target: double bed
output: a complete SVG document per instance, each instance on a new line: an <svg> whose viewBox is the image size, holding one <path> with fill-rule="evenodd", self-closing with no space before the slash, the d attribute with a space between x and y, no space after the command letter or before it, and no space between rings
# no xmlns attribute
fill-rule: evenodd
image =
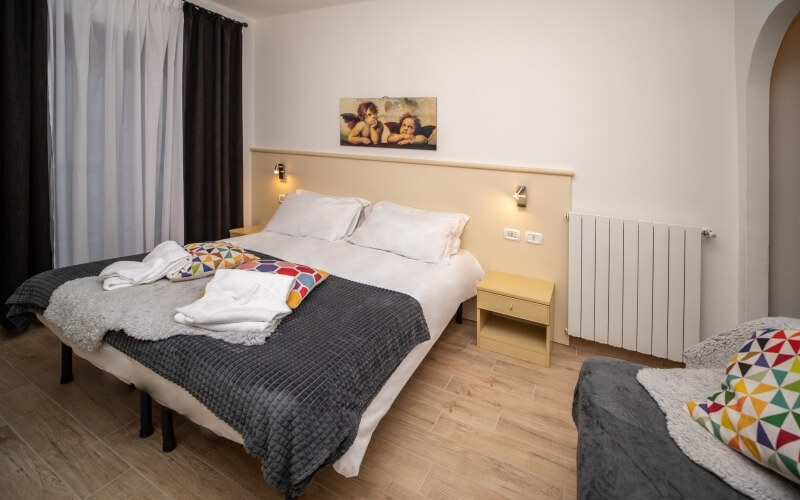
<svg viewBox="0 0 800 500"><path fill-rule="evenodd" d="M546 279L556 283L556 302L565 304L567 229L563 215L569 210L572 171L566 170L476 164L415 159L360 157L336 154L252 149L252 220L267 221L284 205L275 201L301 188L337 194L358 194L373 200L388 199L411 206L445 211L456 210L473 216L462 236L462 249L453 253L447 264L428 263L341 241L323 241L317 238L285 235L272 230L225 240L251 251L329 271L333 277L404 295L417 303L430 338L414 346L391 368L346 439L353 441L343 452L328 453L334 470L347 477L356 476L373 432L399 393L465 300L464 317L474 319L475 286L486 268ZM86 352L71 350L97 367L142 390L164 407L172 409L221 436L239 443L248 440L238 428L212 411L191 392L139 360L104 341L97 350ZM22 323L36 315L69 347L69 339L43 315L51 292L59 284L52 284L48 293L22 286L9 304ZM510 245L499 236L508 225L525 229L534 229L548 235L545 246ZM290 495L298 495L312 474L281 483L269 482ZM555 308L555 342L565 342L566 308ZM288 319L323 296L326 288L337 281L330 278L321 283ZM510 194L517 185L527 185L530 195L528 209L519 209ZM274 163L287 164L287 177L280 181L272 175ZM95 276L108 262L95 263ZM281 337L278 329L273 340Z"/></svg>
<svg viewBox="0 0 800 500"><path fill-rule="evenodd" d="M98 350L74 352L103 370L136 387L164 406L228 439L244 444L246 450L262 459L264 478L291 497L302 493L320 467L333 463L334 470L347 477L356 476L373 432L399 393L463 302L473 296L484 271L473 256L462 249L450 257L447 264L428 263L379 250L357 246L342 240L332 241L265 231L227 240L259 254L327 270L332 276L320 284L260 348L298 343L297 352L274 359L271 364L287 363L274 373L292 372L303 376L312 387L299 394L263 397L282 399L281 422L273 413L251 416L252 410L229 411L226 405L238 405L247 398L222 395L227 403L209 401L207 392L239 393L239 378L226 379L238 347L221 346L228 356L227 364L200 355L221 340L174 337L160 342L137 341L119 332L110 332ZM296 324L322 303L328 316L335 314L341 298L348 309L365 309L337 316L370 315L376 323L397 323L401 329L414 324L403 319L418 304L420 331L405 342L407 349L396 346L390 329L373 325L371 338L378 351L349 355L350 347L338 347L338 342L320 336L301 339ZM33 290L30 283L23 285L9 302L18 321L33 313L68 346L71 340L43 315L48 293ZM33 278L46 281L60 272L59 281L95 274L108 261L59 270ZM303 399L309 396L322 400L329 396L336 401L310 405L318 409L308 422L301 422L308 405ZM309 355L326 342L337 360L326 361ZM254 432L263 441L253 441L253 430L246 427L255 423L271 430ZM382 351L392 348L405 355L394 361ZM327 368L337 369L338 381L324 380ZM351 346L360 347L358 333L347 340ZM289 374L280 391L293 385ZM166 366L187 365L179 370ZM382 304L370 303L373 296ZM316 318L317 325L327 319ZM296 353L298 361L290 359Z"/></svg>

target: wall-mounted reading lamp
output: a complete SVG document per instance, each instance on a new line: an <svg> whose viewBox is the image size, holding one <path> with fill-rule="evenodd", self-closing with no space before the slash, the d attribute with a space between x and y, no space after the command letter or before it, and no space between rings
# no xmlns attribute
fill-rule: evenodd
<svg viewBox="0 0 800 500"><path fill-rule="evenodd" d="M513 198L517 200L517 207L526 207L527 201L527 191L525 185L518 185L513 195L512 194Z"/></svg>
<svg viewBox="0 0 800 500"><path fill-rule="evenodd" d="M276 163L274 167L273 173L278 176L279 180L285 180L286 175L285 171L286 167L283 163Z"/></svg>

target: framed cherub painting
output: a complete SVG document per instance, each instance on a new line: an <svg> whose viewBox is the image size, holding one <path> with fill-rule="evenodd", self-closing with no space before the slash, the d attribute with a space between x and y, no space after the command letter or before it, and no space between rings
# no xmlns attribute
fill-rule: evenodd
<svg viewBox="0 0 800 500"><path fill-rule="evenodd" d="M436 150L437 132L436 97L413 97L395 98L384 97L380 98L340 98L340 144L346 146L379 147Z"/></svg>

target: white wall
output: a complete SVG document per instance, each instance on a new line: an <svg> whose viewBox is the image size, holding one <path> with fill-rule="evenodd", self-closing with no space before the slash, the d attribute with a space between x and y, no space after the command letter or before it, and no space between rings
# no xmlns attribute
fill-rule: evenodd
<svg viewBox="0 0 800 500"><path fill-rule="evenodd" d="M510 165L566 167L575 171L572 209L610 215L634 216L661 221L711 226L720 237L703 245L702 329L704 338L738 323L739 251L739 199L737 131L737 69L742 29L733 3L723 0L696 1L582 0L563 2L552 0L438 1L412 0L401 2L378 1L267 18L250 24L254 37L254 96L253 147L356 153L360 150L338 146L339 97L428 96L438 97L438 152L381 150L379 154Z"/></svg>
<svg viewBox="0 0 800 500"><path fill-rule="evenodd" d="M770 102L770 199L769 292L769 314L775 316L800 316L800 289L797 285L800 281L800 261L797 257L800 246L800 220L797 216L798 211L797 190L800 185L800 142L798 138L800 134L800 83L800 23L796 18L787 32L776 58L772 74Z"/></svg>

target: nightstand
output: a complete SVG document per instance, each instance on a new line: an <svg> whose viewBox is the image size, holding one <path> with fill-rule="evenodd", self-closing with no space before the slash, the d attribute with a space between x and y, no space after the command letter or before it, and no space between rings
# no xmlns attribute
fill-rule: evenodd
<svg viewBox="0 0 800 500"><path fill-rule="evenodd" d="M550 362L553 322L553 301L554 283L500 272L490 271L477 286L477 343L478 347L548 367Z"/></svg>
<svg viewBox="0 0 800 500"><path fill-rule="evenodd" d="M266 224L257 224L259 225L254 225L236 228L229 229L230 237L242 236L250 234L259 232L263 230Z"/></svg>

